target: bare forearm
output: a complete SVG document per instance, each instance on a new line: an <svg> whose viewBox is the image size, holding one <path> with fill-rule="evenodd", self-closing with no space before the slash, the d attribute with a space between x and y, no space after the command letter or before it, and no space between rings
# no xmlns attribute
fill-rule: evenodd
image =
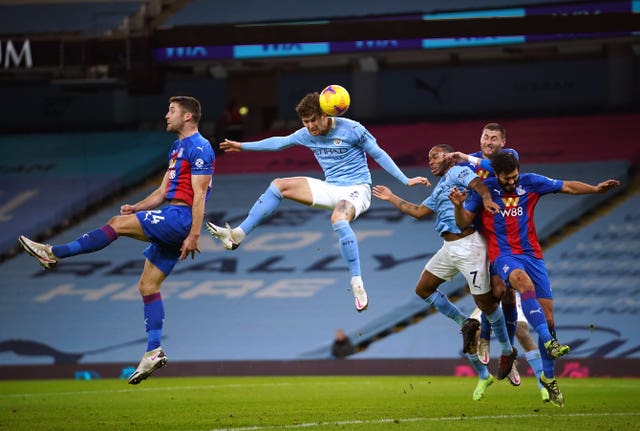
<svg viewBox="0 0 640 431"><path fill-rule="evenodd" d="M609 179L600 183L596 185L592 185L579 181L564 181L561 191L563 193L578 195L579 194L589 194L602 193L607 191L620 185L620 181L611 179Z"/></svg>
<svg viewBox="0 0 640 431"><path fill-rule="evenodd" d="M192 209L192 222L190 231L188 235L194 235L199 237L204 218L205 196L203 195L200 196L196 195L193 202Z"/></svg>
<svg viewBox="0 0 640 431"><path fill-rule="evenodd" d="M165 199L163 191L159 188L158 188L144 199L140 201L133 205L136 212L141 211L150 210L156 208L164 203Z"/></svg>
<svg viewBox="0 0 640 431"><path fill-rule="evenodd" d="M420 219L432 212L422 205L417 205L413 203L407 201L403 199L396 195L390 196L389 202L391 203L402 212L415 218Z"/></svg>
<svg viewBox="0 0 640 431"><path fill-rule="evenodd" d="M474 178L469 185L471 189L478 193L484 202L490 201L492 200L491 195L489 190L480 178Z"/></svg>
<svg viewBox="0 0 640 431"><path fill-rule="evenodd" d="M468 227L471 223L473 219L473 215L469 211L465 210L462 205L454 205L454 214L457 225L462 229Z"/></svg>

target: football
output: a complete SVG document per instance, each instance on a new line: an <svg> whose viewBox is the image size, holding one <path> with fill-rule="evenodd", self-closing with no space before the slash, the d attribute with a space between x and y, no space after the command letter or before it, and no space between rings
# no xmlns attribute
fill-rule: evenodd
<svg viewBox="0 0 640 431"><path fill-rule="evenodd" d="M323 112L330 116L339 116L345 113L348 109L350 105L350 96L347 90L343 87L339 85L330 85L325 87L320 94L320 106Z"/></svg>

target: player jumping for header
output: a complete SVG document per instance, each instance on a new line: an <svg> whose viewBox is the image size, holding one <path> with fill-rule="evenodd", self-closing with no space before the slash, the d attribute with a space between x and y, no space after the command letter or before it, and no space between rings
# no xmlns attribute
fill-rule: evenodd
<svg viewBox="0 0 640 431"><path fill-rule="evenodd" d="M374 137L358 122L345 118L328 116L320 108L318 92L306 94L296 107L296 111L304 126L288 136L273 137L253 142L237 142L226 139L219 147L228 152L253 151L276 151L296 145L307 147L312 151L324 173L325 181L309 177L276 178L257 200L242 223L233 229L228 224L223 228L207 221L204 225L212 235L220 240L226 249L235 249L254 228L275 212L283 198L313 207L331 210L331 224L339 239L339 248L348 265L351 276L351 287L357 312L365 311L368 306L368 299L362 278L358 243L350 223L369 208L371 199L371 176L367 163L367 154L402 184L413 186L417 184L430 185L425 177L408 178L383 149L379 147Z"/></svg>

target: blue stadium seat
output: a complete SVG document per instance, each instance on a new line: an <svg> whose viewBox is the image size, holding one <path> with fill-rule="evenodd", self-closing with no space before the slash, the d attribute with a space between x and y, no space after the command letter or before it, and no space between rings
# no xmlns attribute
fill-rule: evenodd
<svg viewBox="0 0 640 431"><path fill-rule="evenodd" d="M162 131L146 132L73 133L57 134L9 135L0 136L0 146L19 150L7 152L4 156L0 194L3 203L0 218L0 254L5 253L17 245L17 235L37 236L79 214L117 190L137 183L163 168L167 162L167 154L158 148L168 148L174 137Z"/></svg>
<svg viewBox="0 0 640 431"><path fill-rule="evenodd" d="M417 277L429 256L442 245L433 228L433 220L416 221L375 198L370 211L353 225L360 240L364 279L370 296L369 311L356 313L349 287L349 278L326 213L285 201L272 219L257 228L235 252L226 251L204 231L200 243L203 254L178 264L162 288L166 314L163 346L172 360L284 360L327 357L335 329L343 327L354 342L368 347L353 358L422 357L450 358L459 356L460 340L457 327L438 313L420 317L420 323L412 324L422 305L413 292ZM0 304L0 343L9 340L25 340L46 345L53 351L61 351L83 363L100 362L137 362L145 344L141 302L136 285L142 266L144 244L123 237L102 251L63 260L53 272L43 272L32 258L23 253L0 266L3 283L3 300ZM206 208L208 219L236 224L276 174L219 175L214 181L214 190ZM50 240L54 244L68 241L101 224L118 212L120 201ZM374 183L388 184L394 191L412 202L422 202L430 190L403 187L384 171L373 171ZM0 364L50 363L55 355L27 356L13 352L10 344L0 355ZM593 208L592 196L563 196L561 208L571 208L576 218ZM563 227L555 219L557 204L546 205L543 197L538 207L540 230ZM591 164L562 164L562 177L594 181L586 168ZM626 165L615 163L605 165L597 178L626 176ZM473 309L473 300L468 295L456 303L467 313ZM154 188L150 188L122 198L122 202L139 200ZM578 324L565 318L566 311L558 311L558 324L564 336L563 324ZM621 327L616 330L637 345L637 336ZM536 166L540 173L557 173L555 165ZM460 289L461 278L442 287L446 289ZM423 168L407 170L408 175L425 174ZM608 327L598 316L593 316L594 325ZM553 277L555 257L549 253ZM576 275L577 279L588 282L588 278Z"/></svg>
<svg viewBox="0 0 640 431"><path fill-rule="evenodd" d="M62 1L55 3L33 4L13 4L0 6L0 34L28 34L65 33L75 33L87 36L94 36L101 35L116 28L126 17L138 11L144 2L143 0L135 0L119 2L66 2Z"/></svg>

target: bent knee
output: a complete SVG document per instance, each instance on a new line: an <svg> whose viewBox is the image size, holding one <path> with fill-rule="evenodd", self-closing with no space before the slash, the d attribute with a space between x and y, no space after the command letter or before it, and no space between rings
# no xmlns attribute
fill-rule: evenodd
<svg viewBox="0 0 640 431"><path fill-rule="evenodd" d="M516 288L519 292L528 291L533 291L534 287L533 283L531 279L527 274L527 273L520 269L515 269L510 273L509 277L509 281L512 286Z"/></svg>
<svg viewBox="0 0 640 431"><path fill-rule="evenodd" d="M415 293L420 297L424 299L428 297L436 291L438 286L436 285L420 283L415 287Z"/></svg>
<svg viewBox="0 0 640 431"><path fill-rule="evenodd" d="M498 303L493 296L491 292L479 295L474 295L474 301L478 307L484 312L489 314L494 312L498 306Z"/></svg>
<svg viewBox="0 0 640 431"><path fill-rule="evenodd" d="M424 299L428 297L430 294L426 289L418 285L415 289L415 293L420 297Z"/></svg>
<svg viewBox="0 0 640 431"><path fill-rule="evenodd" d="M108 220L107 224L113 228L117 233L122 231L122 229L125 225L125 218L126 216L121 215L117 215ZM132 214L131 216L135 217L136 216Z"/></svg>

